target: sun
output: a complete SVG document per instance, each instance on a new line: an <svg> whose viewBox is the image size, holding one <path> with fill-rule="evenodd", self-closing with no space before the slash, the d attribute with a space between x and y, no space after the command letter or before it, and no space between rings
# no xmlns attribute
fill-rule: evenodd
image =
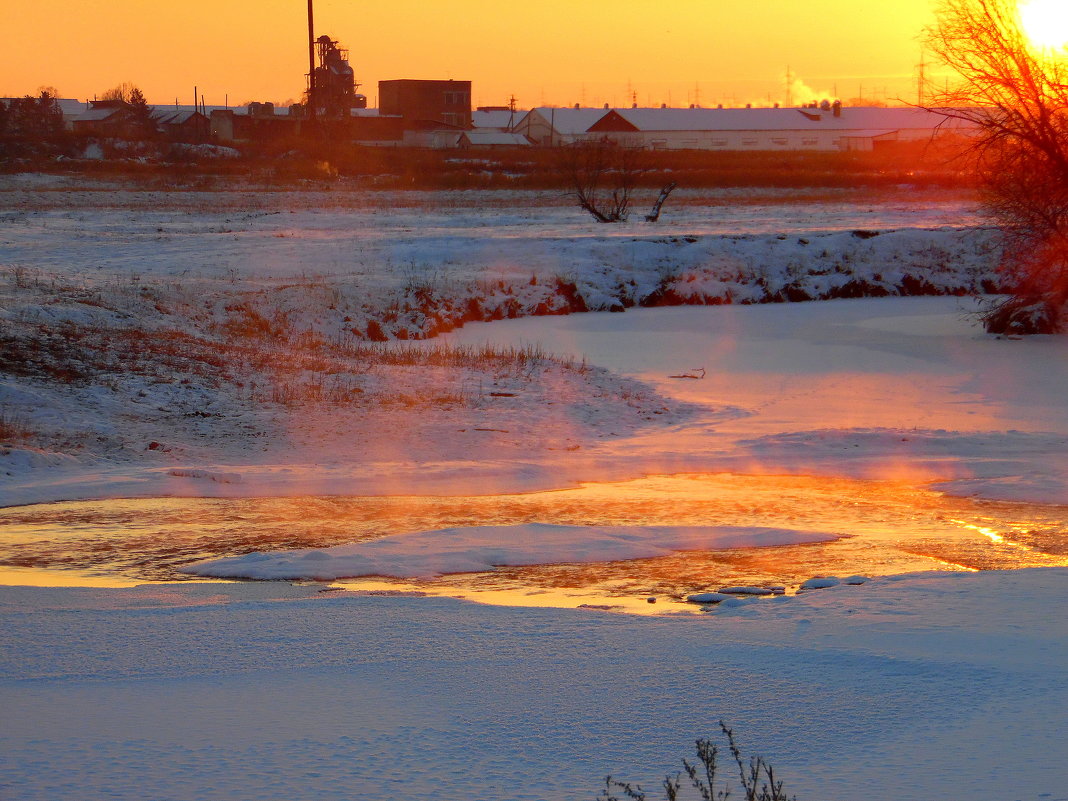
<svg viewBox="0 0 1068 801"><path fill-rule="evenodd" d="M1034 47L1049 49L1061 49L1068 43L1068 2L1064 0L1020 0L1018 5L1021 23L1024 32Z"/></svg>

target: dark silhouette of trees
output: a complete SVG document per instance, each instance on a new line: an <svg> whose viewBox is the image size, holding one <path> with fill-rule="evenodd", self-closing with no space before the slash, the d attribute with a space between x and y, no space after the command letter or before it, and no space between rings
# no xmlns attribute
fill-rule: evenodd
<svg viewBox="0 0 1068 801"><path fill-rule="evenodd" d="M62 112L59 107L54 89L44 87L37 96L27 96L0 102L0 158L30 157L63 152L70 142L64 128Z"/></svg>
<svg viewBox="0 0 1068 801"><path fill-rule="evenodd" d="M100 100L105 101L116 101L122 103L130 103L134 91L141 92L134 84L127 82L123 82L103 92L100 94Z"/></svg>
<svg viewBox="0 0 1068 801"><path fill-rule="evenodd" d="M1012 295L988 308L983 317L988 331L995 333L1050 333L1061 329L1068 300L1068 51L1035 48L1028 40L1022 28L1016 0L941 0L936 10L936 24L927 32L926 45L962 78L956 85L931 95L927 104L947 116L973 125L978 133L973 150L983 192L984 208L1002 232L1001 270Z"/></svg>
<svg viewBox="0 0 1068 801"><path fill-rule="evenodd" d="M142 90L134 84L127 82L123 82L102 93L101 100L120 105L129 112L126 125L126 136L131 139L138 140L150 140L158 137L159 130L153 115L153 110L148 104Z"/></svg>
<svg viewBox="0 0 1068 801"><path fill-rule="evenodd" d="M158 127L153 116L153 111L139 88L134 86L130 92L127 102L131 112L131 125L137 138L144 139L151 139L156 137L158 133Z"/></svg>

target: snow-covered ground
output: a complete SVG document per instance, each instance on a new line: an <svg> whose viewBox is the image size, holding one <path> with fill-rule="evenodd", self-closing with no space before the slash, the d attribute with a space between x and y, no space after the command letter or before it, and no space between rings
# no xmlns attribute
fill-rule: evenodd
<svg viewBox="0 0 1068 801"><path fill-rule="evenodd" d="M1068 361L1061 338L990 339L969 318L975 301L947 296L736 305L802 290L816 296L883 290L890 295L978 289L993 275L990 232L969 228L966 204L853 207L725 197L723 205L683 204L670 224L599 229L554 202L501 212L501 195L390 207L385 199L330 201L327 196L85 193L34 181L0 185L10 202L0 224L1 423L17 435L0 449L0 504L132 496L488 495L664 474L718 472L883 479L981 497L1068 505ZM0 799L267 799L300 798L593 799L606 773L651 787L724 718L748 750L769 757L789 790L804 799L1068 799L1066 568L884 577L787 596L735 600L704 615L641 617L584 609L516 609L434 598L322 591L322 585L277 583L154 585L128 589L0 588ZM272 564L286 575L347 574L355 562L418 572L554 559L630 558L670 548L825 539L848 531L733 529L527 525L518 545L513 526L421 534L283 556L260 554L236 563L241 574ZM482 311L469 320L585 307L628 310L467 324L441 340L361 351L372 318L390 335L426 333L431 311L448 330L474 297ZM650 299L676 303L729 297L735 305L631 309ZM398 365L383 354L411 347Z"/></svg>
<svg viewBox="0 0 1068 801"><path fill-rule="evenodd" d="M611 473L621 461L612 452L600 474L587 472L603 441L668 428L693 418L695 407L666 400L680 389L653 371L636 382L581 365L585 344L556 338L550 352L576 355L580 369L551 361L390 365L352 350L372 339L426 336L475 320L661 304L746 303L802 298L970 292L993 284L996 256L989 231L960 225L976 220L968 201L949 198L915 203L904 192L882 201L834 191L816 199L789 193L727 191L681 201L662 224L597 225L557 197L534 193L129 192L7 180L0 187L9 207L0 218L0 414L31 435L0 452L0 476L5 504L114 495L362 492L443 490L443 474L490 492L523 487L512 478L518 465L529 486L550 486ZM656 343L681 371L709 360L685 335ZM703 422L752 417L753 399L737 404L725 395L704 411ZM643 318L629 314L595 325L635 332ZM314 473L279 469L292 463L315 466ZM824 311L806 307L799 313L820 319Z"/></svg>
<svg viewBox="0 0 1068 801"><path fill-rule="evenodd" d="M891 800L1064 801L1068 796L1068 744L1063 736L1068 635L1064 569L881 580L744 605L700 618L640 618L584 610L516 609L423 598L348 596L279 584L148 587L132 590L0 589L0 794L13 801L224 798L239 801L316 798L593 801L607 773L655 789L659 778L693 756L693 739L714 734L719 718L733 726L747 752L764 754L797 798L822 801Z"/></svg>

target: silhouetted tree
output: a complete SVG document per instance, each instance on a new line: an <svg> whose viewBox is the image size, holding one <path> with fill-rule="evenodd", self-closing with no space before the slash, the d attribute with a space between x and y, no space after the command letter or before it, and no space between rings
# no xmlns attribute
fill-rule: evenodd
<svg viewBox="0 0 1068 801"><path fill-rule="evenodd" d="M1002 231L1001 269L1013 295L991 306L983 316L988 331L996 333L1047 333L1060 330L1068 300L1068 63L1066 50L1042 50L1029 43L1022 27L1016 0L941 0L936 10L936 24L926 33L927 46L961 77L959 84L933 94L927 104L947 116L972 124L979 132L973 149L983 189L984 208Z"/></svg>
<svg viewBox="0 0 1068 801"><path fill-rule="evenodd" d="M116 101L129 104L133 91L138 88L128 82L123 82L101 93L100 100L107 101Z"/></svg>
<svg viewBox="0 0 1068 801"><path fill-rule="evenodd" d="M66 145L63 116L52 88L41 89L38 96L27 96L0 103L3 110L0 114L0 157L8 157L42 155L61 151Z"/></svg>
<svg viewBox="0 0 1068 801"><path fill-rule="evenodd" d="M153 117L153 109L148 105L142 91L135 86L130 90L127 102L132 113L132 126L136 135L140 138L154 138L158 131L156 123Z"/></svg>

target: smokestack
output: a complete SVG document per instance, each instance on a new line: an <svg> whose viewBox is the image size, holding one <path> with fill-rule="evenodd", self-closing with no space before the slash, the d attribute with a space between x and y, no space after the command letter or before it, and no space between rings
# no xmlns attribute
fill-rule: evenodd
<svg viewBox="0 0 1068 801"><path fill-rule="evenodd" d="M313 2L313 0L308 0L308 40L309 74L308 111L309 118L314 119L315 115L315 68L314 45Z"/></svg>

